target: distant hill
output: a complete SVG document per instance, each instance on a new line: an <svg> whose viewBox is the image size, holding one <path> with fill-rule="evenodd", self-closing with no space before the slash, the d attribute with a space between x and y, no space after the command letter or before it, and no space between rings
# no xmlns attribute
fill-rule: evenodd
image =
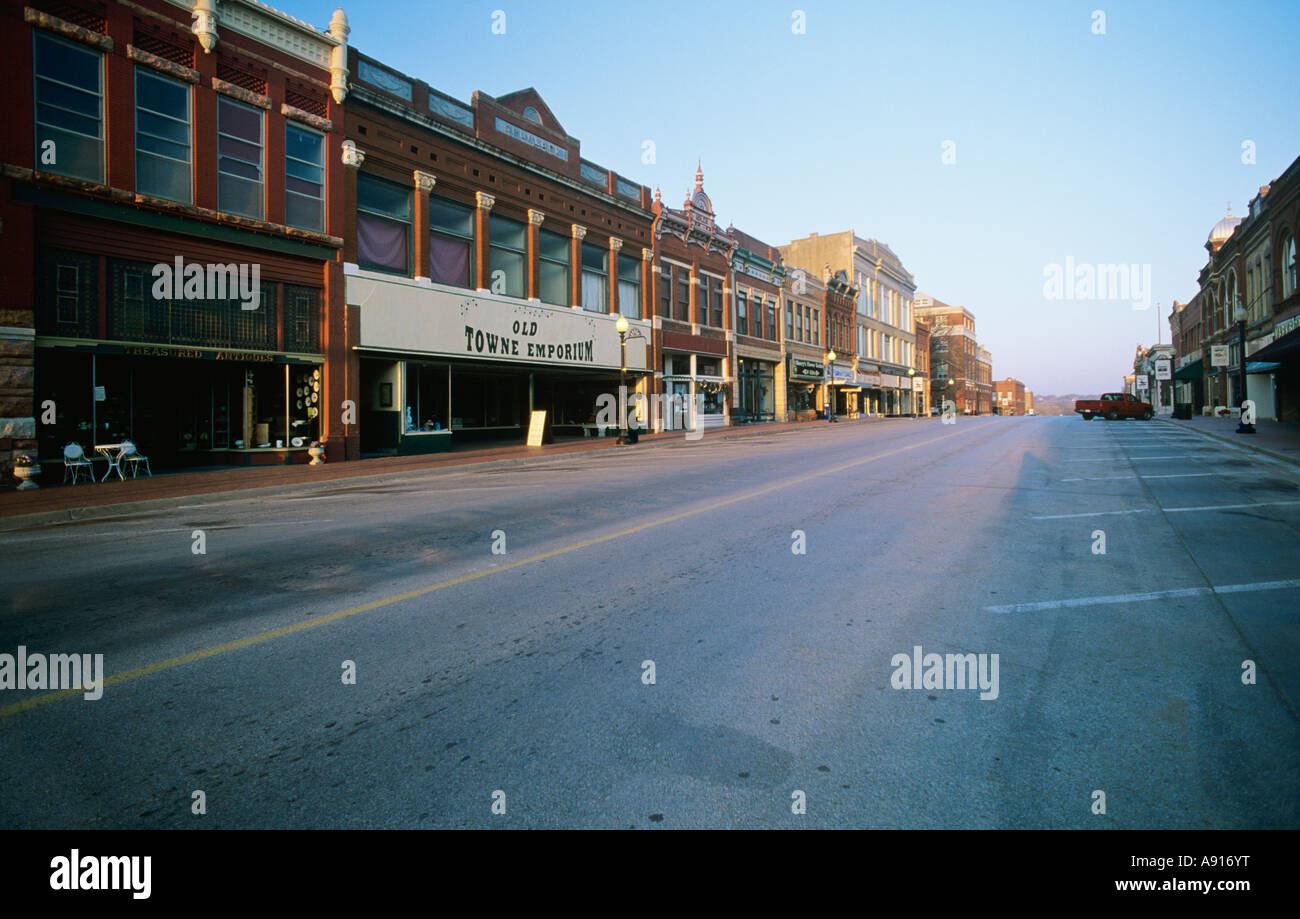
<svg viewBox="0 0 1300 919"><path fill-rule="evenodd" d="M1097 394L1042 395L1034 393L1034 409L1037 414L1045 416L1056 415L1068 415L1073 414L1073 406L1075 401L1079 399L1089 399L1096 398Z"/></svg>

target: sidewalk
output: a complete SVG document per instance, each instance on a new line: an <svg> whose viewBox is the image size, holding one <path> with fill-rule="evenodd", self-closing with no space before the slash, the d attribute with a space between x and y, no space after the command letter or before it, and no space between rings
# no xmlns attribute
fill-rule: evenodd
<svg viewBox="0 0 1300 919"><path fill-rule="evenodd" d="M1262 420L1255 423L1257 433L1253 435L1235 433L1238 423L1236 419L1205 416L1196 416L1189 420L1174 419L1168 416L1157 416L1162 420L1175 425L1193 430L1204 436L1239 445L1276 458L1300 465L1300 423Z"/></svg>
<svg viewBox="0 0 1300 919"><path fill-rule="evenodd" d="M633 451L652 445L683 441L682 431L640 436L638 444L619 448L614 437L576 439L532 448L521 445L470 447L448 453L373 458L313 467L306 464L266 467L239 467L161 474L154 477L69 486L46 485L37 490L19 492L9 486L0 491L0 531L21 524L34 524L102 515L97 509L110 508L119 513L161 507L194 496L241 492L268 494L312 490L326 484L362 479L373 481L400 474L479 464L520 464L564 455L618 449ZM820 422L774 423L734 426L705 430L702 441L806 429ZM887 420L882 418L842 419L845 424L873 423Z"/></svg>

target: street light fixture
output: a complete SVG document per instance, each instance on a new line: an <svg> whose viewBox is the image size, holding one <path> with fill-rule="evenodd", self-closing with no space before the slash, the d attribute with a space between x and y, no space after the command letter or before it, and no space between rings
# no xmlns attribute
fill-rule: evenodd
<svg viewBox="0 0 1300 919"><path fill-rule="evenodd" d="M616 445L624 445L628 442L626 408L623 401L626 393L626 341L630 338L645 338L639 329L633 331L629 334L630 324L627 318L620 314L616 321L615 326L620 338L621 361L620 382L619 417L619 433L616 441Z"/></svg>
<svg viewBox="0 0 1300 919"><path fill-rule="evenodd" d="M826 386L828 414L828 422L836 423L835 412L833 385L835 377L834 369L834 365L837 358L836 352L832 349L827 354L830 372Z"/></svg>
<svg viewBox="0 0 1300 919"><path fill-rule="evenodd" d="M1253 424L1247 422L1244 407L1246 399L1246 359L1245 346L1247 311L1240 304L1239 298L1234 291L1234 317L1238 326L1239 350L1238 400L1239 416L1239 423L1235 433L1242 434L1255 434L1256 430Z"/></svg>
<svg viewBox="0 0 1300 919"><path fill-rule="evenodd" d="M912 404L913 409L911 416L915 419L917 416L917 411L915 389L911 382L912 378L914 378L916 372L914 368L908 368L909 386L909 398Z"/></svg>

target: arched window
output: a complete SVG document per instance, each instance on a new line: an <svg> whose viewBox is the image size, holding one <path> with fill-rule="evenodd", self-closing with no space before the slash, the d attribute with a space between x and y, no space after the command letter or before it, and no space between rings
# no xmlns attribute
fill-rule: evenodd
<svg viewBox="0 0 1300 919"><path fill-rule="evenodd" d="M542 120L538 111L534 106L527 106L523 112L523 116L527 119L539 125L542 125Z"/></svg>
<svg viewBox="0 0 1300 919"><path fill-rule="evenodd" d="M1282 275L1283 297L1289 297L1296 292L1297 283L1296 241L1294 235L1288 234L1283 241L1281 249L1282 263Z"/></svg>

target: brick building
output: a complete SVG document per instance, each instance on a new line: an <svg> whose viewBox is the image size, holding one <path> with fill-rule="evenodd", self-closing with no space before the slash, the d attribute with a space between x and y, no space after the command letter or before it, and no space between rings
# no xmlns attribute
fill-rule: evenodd
<svg viewBox="0 0 1300 919"><path fill-rule="evenodd" d="M802 267L787 265L784 290L786 316L782 343L786 381L786 421L813 421L825 407L825 386L827 370L822 318L825 309L826 287L819 274Z"/></svg>
<svg viewBox="0 0 1300 919"><path fill-rule="evenodd" d="M1002 415L1010 415L1021 416L1025 415L1028 409L1027 395L1023 382L1009 377L994 383L995 399L995 413Z"/></svg>
<svg viewBox="0 0 1300 919"><path fill-rule="evenodd" d="M739 244L733 254L728 284L735 304L734 330L735 387L730 405L731 423L748 423L772 421L785 415L786 381L781 345L781 305L786 273L780 252L772 246L729 226L727 233Z"/></svg>
<svg viewBox="0 0 1300 919"><path fill-rule="evenodd" d="M975 414L991 414L994 406L993 400L992 359L991 353L982 346L978 346L976 353L976 374L975 378L976 404Z"/></svg>
<svg viewBox="0 0 1300 919"><path fill-rule="evenodd" d="M978 360L979 348L976 338L974 314L963 307L950 305L919 292L916 298L916 316L930 325L930 399L932 407L942 411L944 401L953 401L957 414L979 414L981 410L980 394L984 393L983 410L987 412L991 406L991 366L981 367Z"/></svg>
<svg viewBox="0 0 1300 919"><path fill-rule="evenodd" d="M0 147L0 211L6 243L0 256L0 358L11 362L0 376L0 464L16 449L36 448L57 479L65 445L76 442L91 456L95 445L133 441L154 466L304 462L309 441L325 440L331 457L342 457L348 427L336 408L344 397L342 285L341 105L346 96L346 18L340 9L324 31L252 0L199 3L70 1L3 4L0 37L9 99L36 101L11 106Z"/></svg>
<svg viewBox="0 0 1300 919"><path fill-rule="evenodd" d="M496 439L523 442L534 411L544 411L547 436L591 434L600 395L619 391L621 358L617 316L628 317L627 361L630 392L648 393L646 346L661 344L649 318L653 235L649 190L582 158L580 145L533 88L496 97L476 91L467 104L351 49L352 92L346 114L348 145L343 191L347 217L344 251L350 329L349 396L360 407L360 452L401 454L444 451L465 440Z"/></svg>
<svg viewBox="0 0 1300 919"><path fill-rule="evenodd" d="M661 192L656 189L652 206L654 335L652 357L656 392L680 396L701 409L700 423L707 427L729 424L732 388L736 383L731 344L736 338L734 303L728 289L733 257L740 245L734 236L718 227L711 200L704 190L702 168L697 169L694 187L678 209L663 204Z"/></svg>

